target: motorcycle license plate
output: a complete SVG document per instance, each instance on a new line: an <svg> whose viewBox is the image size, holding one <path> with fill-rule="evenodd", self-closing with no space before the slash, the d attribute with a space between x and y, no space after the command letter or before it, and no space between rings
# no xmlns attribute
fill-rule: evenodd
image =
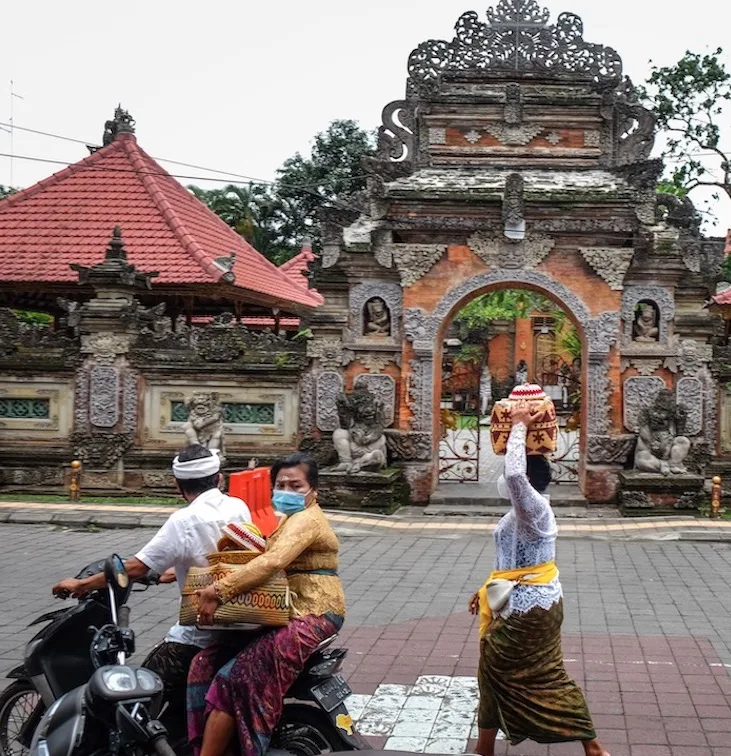
<svg viewBox="0 0 731 756"><path fill-rule="evenodd" d="M312 692L318 702L326 712L330 712L342 703L352 694L352 690L342 676L336 675L323 683L313 688Z"/></svg>

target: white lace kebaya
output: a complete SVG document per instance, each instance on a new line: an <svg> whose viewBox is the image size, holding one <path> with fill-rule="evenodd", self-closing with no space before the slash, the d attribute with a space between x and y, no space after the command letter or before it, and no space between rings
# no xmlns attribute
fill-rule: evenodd
<svg viewBox="0 0 731 756"><path fill-rule="evenodd" d="M531 486L526 474L526 441L527 429L525 424L519 422L513 426L507 445L505 461L505 477L512 505L511 510L501 520L494 534L496 551L495 569L500 571L509 570L543 564L555 560L555 544L558 531L553 511L547 498L539 493ZM562 598L562 588L558 578L549 584L541 585L518 585L512 592L508 604L500 613L504 618L513 613L526 613L537 607L548 610Z"/></svg>

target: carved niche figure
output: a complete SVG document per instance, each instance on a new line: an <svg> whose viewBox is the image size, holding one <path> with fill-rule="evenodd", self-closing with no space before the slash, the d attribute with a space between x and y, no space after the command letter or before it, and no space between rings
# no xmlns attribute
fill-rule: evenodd
<svg viewBox="0 0 731 756"><path fill-rule="evenodd" d="M639 434L635 455L635 469L640 472L659 473L666 476L686 474L687 470L683 463L689 454L691 442L685 435L686 413L685 406L677 404L673 392L666 389L659 392L652 405L641 412L639 419Z"/></svg>
<svg viewBox="0 0 731 756"><path fill-rule="evenodd" d="M643 343L659 342L659 320L657 308L654 304L648 301L639 303L633 329L633 341Z"/></svg>
<svg viewBox="0 0 731 756"><path fill-rule="evenodd" d="M365 308L364 327L364 336L391 336L391 317L387 306L384 300L379 297L374 297L366 302Z"/></svg>
<svg viewBox="0 0 731 756"><path fill-rule="evenodd" d="M223 410L217 393L195 392L190 399L186 400L185 405L189 412L189 416L182 429L189 445L199 444L211 450L218 450L221 457L224 457L224 421Z"/></svg>
<svg viewBox="0 0 731 756"><path fill-rule="evenodd" d="M356 474L362 471L377 472L387 465L384 411L382 403L368 388L358 387L348 394L344 393L338 397L337 406L340 428L333 432L333 442L339 458L339 464L331 469L335 472L344 472Z"/></svg>

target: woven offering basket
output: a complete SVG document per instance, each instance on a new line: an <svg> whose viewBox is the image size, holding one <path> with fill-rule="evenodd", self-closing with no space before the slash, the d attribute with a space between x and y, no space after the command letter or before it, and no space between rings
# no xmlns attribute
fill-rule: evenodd
<svg viewBox="0 0 731 756"><path fill-rule="evenodd" d="M231 600L219 606L214 615L214 625L224 625L244 623L276 627L282 627L289 624L290 616L290 593L287 579L285 573L278 573L263 585L238 595ZM195 592L209 586L259 555L254 552L232 551L212 554L207 557L212 566L190 568L182 594L179 620L181 625L188 626L195 625L198 612L198 599Z"/></svg>
<svg viewBox="0 0 731 756"><path fill-rule="evenodd" d="M499 400L493 407L491 422L491 440L494 453L498 455L505 455L509 436L512 428L511 412L516 403L527 400L531 412L541 411L543 413L527 432L526 447L528 455L547 455L556 451L558 438L558 425L555 407L552 401L539 385L525 384L515 388L508 399Z"/></svg>

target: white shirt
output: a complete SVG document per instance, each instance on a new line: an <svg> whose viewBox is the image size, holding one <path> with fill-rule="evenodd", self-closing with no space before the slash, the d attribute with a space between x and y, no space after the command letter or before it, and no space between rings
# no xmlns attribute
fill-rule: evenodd
<svg viewBox="0 0 731 756"><path fill-rule="evenodd" d="M187 579L189 568L193 566L204 567L209 565L205 556L217 550L217 544L222 536L221 527L232 522L251 522L251 514L246 504L240 499L225 495L217 488L212 488L200 495L187 506L173 513L148 544L135 557L152 570L161 574L174 566L178 586L181 593ZM182 626L177 622L170 630L165 640L172 642L204 648L216 641L213 633L201 631L194 626Z"/></svg>

